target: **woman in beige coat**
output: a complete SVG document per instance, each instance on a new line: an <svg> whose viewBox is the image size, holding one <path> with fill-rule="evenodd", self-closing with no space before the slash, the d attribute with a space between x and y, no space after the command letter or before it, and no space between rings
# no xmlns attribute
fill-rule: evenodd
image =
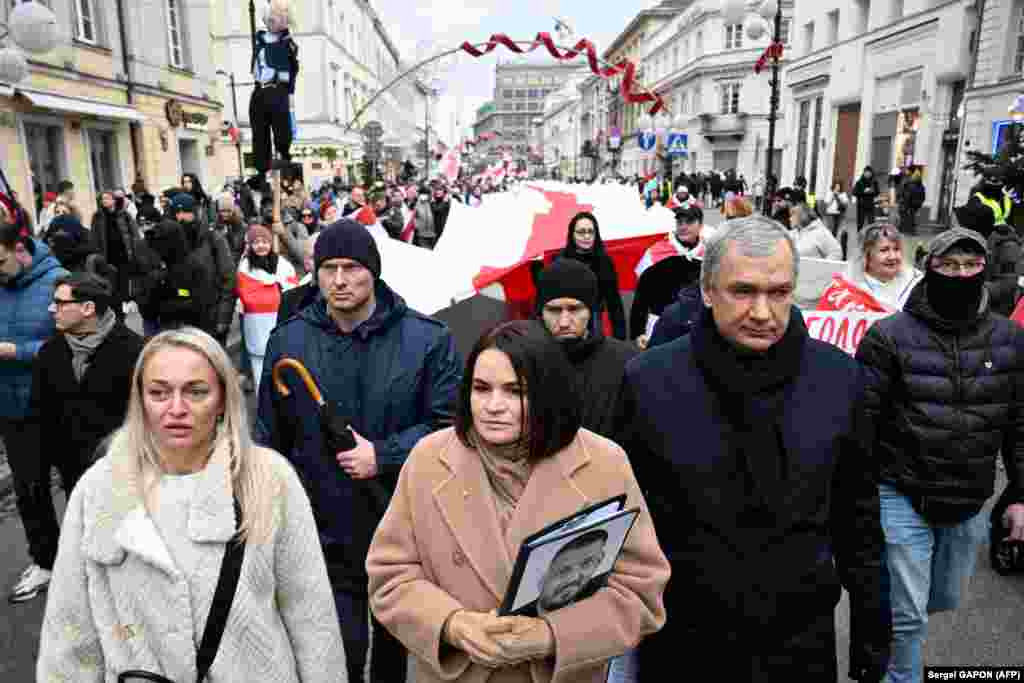
<svg viewBox="0 0 1024 683"><path fill-rule="evenodd" d="M605 681L608 660L625 652L664 624L663 593L671 571L657 540L647 508L624 451L614 443L580 427L580 405L562 349L535 320L503 324L481 338L470 355L459 398L455 427L427 436L414 448L401 472L396 493L376 533L367 558L371 607L377 619L417 657L417 683L448 681L483 683L596 683ZM495 616L511 577L517 550L526 536L595 502L626 493L628 506L642 509L605 586L589 597L544 614L543 618Z"/></svg>
<svg viewBox="0 0 1024 683"><path fill-rule="evenodd" d="M136 365L126 421L113 436L105 454L81 479L68 501L42 629L36 680L115 683L122 672L140 669L178 683L197 681L197 649L204 632L227 543L237 530L245 542L241 571L224 632L205 683L331 683L348 680L338 619L310 504L298 476L282 456L252 444L242 396L230 359L217 341L197 329L163 332L146 345ZM242 514L236 520L235 500Z"/></svg>

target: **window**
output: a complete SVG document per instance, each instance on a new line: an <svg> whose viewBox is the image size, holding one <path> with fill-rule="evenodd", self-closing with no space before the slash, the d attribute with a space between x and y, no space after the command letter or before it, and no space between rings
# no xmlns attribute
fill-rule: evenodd
<svg viewBox="0 0 1024 683"><path fill-rule="evenodd" d="M780 20L780 42L785 45L790 44L791 19L785 17Z"/></svg>
<svg viewBox="0 0 1024 683"><path fill-rule="evenodd" d="M524 111L526 110L526 106L524 103L520 102L521 103L516 103L515 108L516 111Z"/></svg>
<svg viewBox="0 0 1024 683"><path fill-rule="evenodd" d="M734 114L738 113L739 109L740 89L741 83L727 83L721 85L721 114Z"/></svg>
<svg viewBox="0 0 1024 683"><path fill-rule="evenodd" d="M104 188L117 187L121 185L119 158L117 151L116 137L113 131L100 129L88 129L88 139L93 179L97 194Z"/></svg>
<svg viewBox="0 0 1024 683"><path fill-rule="evenodd" d="M804 29L804 53L809 53L813 51L814 47L814 31L815 33L814 21L805 24Z"/></svg>
<svg viewBox="0 0 1024 683"><path fill-rule="evenodd" d="M829 39L829 45L836 44L839 40L839 10L837 9L828 13Z"/></svg>
<svg viewBox="0 0 1024 683"><path fill-rule="evenodd" d="M511 89L504 89L502 93L503 98L509 99L513 98L515 92Z"/></svg>
<svg viewBox="0 0 1024 683"><path fill-rule="evenodd" d="M68 177L64 139L64 130L62 126L26 121L24 126L26 150L33 177L42 187L43 191L56 191L57 183Z"/></svg>
<svg viewBox="0 0 1024 683"><path fill-rule="evenodd" d="M540 91L537 89L529 89L528 92L528 97L531 98L536 98L540 97Z"/></svg>
<svg viewBox="0 0 1024 683"><path fill-rule="evenodd" d="M170 54L170 65L179 68L185 68L185 62L182 29L182 22L180 14L181 5L179 0L166 0L168 13L168 30Z"/></svg>
<svg viewBox="0 0 1024 683"><path fill-rule="evenodd" d="M743 28L742 24L731 24L725 26L725 49L738 49L742 47L742 42Z"/></svg>
<svg viewBox="0 0 1024 683"><path fill-rule="evenodd" d="M794 172L794 177L804 176L806 167L808 142L810 119L810 100L805 100L799 104L799 113L797 143L796 158L796 164Z"/></svg>
<svg viewBox="0 0 1024 683"><path fill-rule="evenodd" d="M74 0L73 5L75 24L75 38L80 41L95 45L98 41L95 20L95 13L93 5L93 0Z"/></svg>
<svg viewBox="0 0 1024 683"><path fill-rule="evenodd" d="M702 90L701 85L696 85L693 95L692 108L693 113L698 114L703 113Z"/></svg>
<svg viewBox="0 0 1024 683"><path fill-rule="evenodd" d="M539 110L539 104L536 102L529 102L527 106L528 110L533 111Z"/></svg>
<svg viewBox="0 0 1024 683"><path fill-rule="evenodd" d="M867 20L871 14L871 0L855 0L857 10L855 16L856 16L853 33L858 36L863 33L867 33Z"/></svg>
<svg viewBox="0 0 1024 683"><path fill-rule="evenodd" d="M1015 38L1013 42L1014 48L1014 54L1013 69L1016 74L1024 73L1024 4L1018 2L1013 23Z"/></svg>
<svg viewBox="0 0 1024 683"><path fill-rule="evenodd" d="M821 146L818 142L821 138L821 132L823 111L823 96L819 95L815 100L815 109L813 129L813 135L811 138L811 144L812 148L810 177L808 191L813 192L817 192L817 181L819 157Z"/></svg>

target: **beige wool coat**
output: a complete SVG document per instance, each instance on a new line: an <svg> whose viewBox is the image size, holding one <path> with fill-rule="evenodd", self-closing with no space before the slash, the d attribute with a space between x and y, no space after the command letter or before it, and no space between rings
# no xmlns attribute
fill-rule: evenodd
<svg viewBox="0 0 1024 683"><path fill-rule="evenodd" d="M137 668L163 675L176 683L193 683L196 679L196 653L208 616L226 545L236 527L232 488L226 448L217 449L206 466L189 509L189 537L200 549L199 576L186 577L177 567L139 494L137 467L128 457L108 453L82 477L68 501L44 617L37 669L37 683L116 683L118 673ZM271 459L277 493L274 499L275 525L268 543L247 543L238 586L218 651L206 683L322 683L347 681L347 672L337 613L310 504L298 476L283 457L271 451L263 451ZM190 585L203 585L192 597Z"/></svg>
<svg viewBox="0 0 1024 683"><path fill-rule="evenodd" d="M456 681L463 683L600 683L605 680L608 659L623 653L665 623L663 595L671 570L659 546L647 508L624 451L613 442L582 428L569 447L536 464L511 521L503 544L493 497L478 453L464 446L451 427L426 437L414 448L402 470L395 495L373 539L367 559L371 608L378 620L417 657L417 683ZM473 664L465 654L446 645L442 654L441 632L447 617L460 608L485 612L499 607L510 579L517 550L526 536L588 505L625 492L628 507L638 506L642 509L605 587L589 598L546 615L556 642L556 656L507 669L492 670Z"/></svg>

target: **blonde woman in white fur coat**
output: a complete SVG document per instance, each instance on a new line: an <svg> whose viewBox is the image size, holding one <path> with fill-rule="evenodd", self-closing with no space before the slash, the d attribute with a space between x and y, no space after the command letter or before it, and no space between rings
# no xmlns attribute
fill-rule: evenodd
<svg viewBox="0 0 1024 683"><path fill-rule="evenodd" d="M296 473L281 455L252 443L236 373L225 351L212 337L192 327L160 334L146 345L136 365L126 420L109 441L105 455L82 477L68 501L42 629L36 680L116 683L120 673L141 669L177 683L191 683L197 680L197 651L210 610L226 545L237 530L245 542L241 572L222 638L206 683L319 683L347 681L347 670L335 605L309 500ZM242 513L236 521L234 500Z"/></svg>

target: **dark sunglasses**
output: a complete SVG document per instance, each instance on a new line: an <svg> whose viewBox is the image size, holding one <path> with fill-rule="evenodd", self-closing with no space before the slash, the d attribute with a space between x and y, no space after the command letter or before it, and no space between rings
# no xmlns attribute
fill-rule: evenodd
<svg viewBox="0 0 1024 683"><path fill-rule="evenodd" d="M84 303L84 301L76 299L62 299L54 297L51 302L55 306L59 308L66 305L71 304Z"/></svg>

